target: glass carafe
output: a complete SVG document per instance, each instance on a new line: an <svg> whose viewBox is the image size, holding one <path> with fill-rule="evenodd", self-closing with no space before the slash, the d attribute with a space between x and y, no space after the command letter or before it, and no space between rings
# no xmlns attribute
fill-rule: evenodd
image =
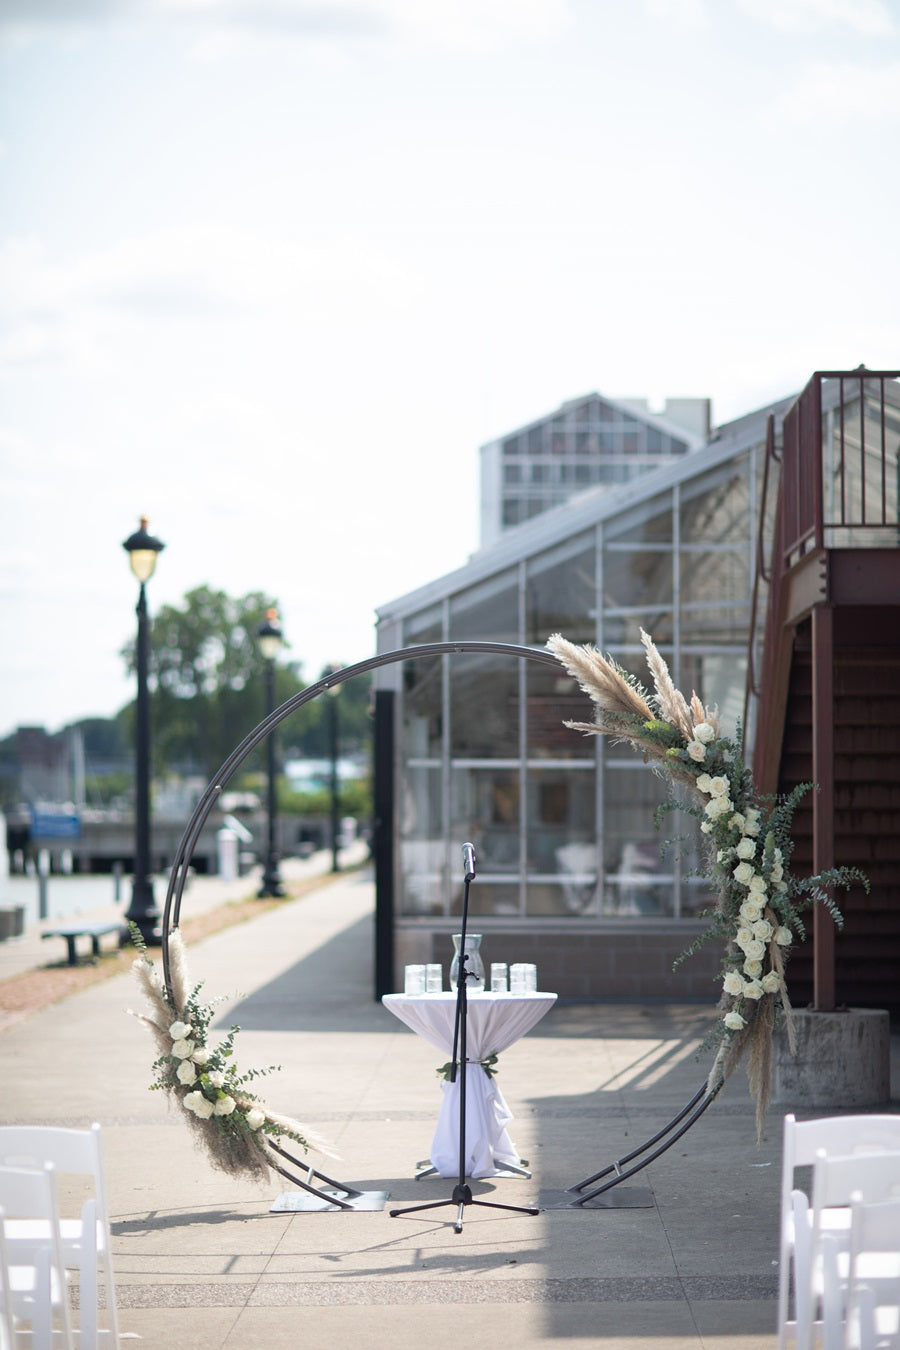
<svg viewBox="0 0 900 1350"><path fill-rule="evenodd" d="M467 932L465 940L466 963L465 968L468 973L467 993L483 991L485 984L485 969L480 950L483 935ZM454 934L452 938L454 946L454 953L450 967L449 982L451 991L457 990L462 934Z"/></svg>

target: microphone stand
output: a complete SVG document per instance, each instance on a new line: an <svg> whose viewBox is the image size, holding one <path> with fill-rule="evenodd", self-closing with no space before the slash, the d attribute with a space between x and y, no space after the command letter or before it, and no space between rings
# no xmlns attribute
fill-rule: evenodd
<svg viewBox="0 0 900 1350"><path fill-rule="evenodd" d="M541 1212L538 1208L518 1206L474 1199L470 1187L466 1181L466 1089L468 1062L467 1057L467 981L474 976L467 968L466 936L470 882L475 878L475 853L471 842L463 845L464 865L464 887L452 1063L450 1081L455 1083L459 1078L459 1178L449 1199L420 1204L390 1211L390 1217L448 1206L454 1206L458 1209L453 1231L462 1233L464 1212L467 1206L487 1207L536 1216Z"/></svg>

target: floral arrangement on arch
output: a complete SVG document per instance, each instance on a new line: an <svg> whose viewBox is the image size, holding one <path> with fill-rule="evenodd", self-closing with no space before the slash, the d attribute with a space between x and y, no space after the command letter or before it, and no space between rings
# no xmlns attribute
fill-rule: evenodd
<svg viewBox="0 0 900 1350"><path fill-rule="evenodd" d="M696 817L708 842L706 874L718 897L707 928L679 961L713 938L725 939L719 1017L712 1036L718 1048L708 1083L710 1091L720 1087L746 1053L750 1090L757 1103L757 1127L760 1134L770 1098L772 1038L778 1008L783 1013L791 1051L796 1051L784 969L794 940L806 936L801 912L816 901L825 905L839 926L843 921L829 889L858 882L869 890L868 878L857 868L838 867L801 879L790 872L792 818L797 805L812 784L799 784L787 797L757 798L750 771L744 763L740 729L734 740L721 734L716 710L705 707L694 692L689 702L673 683L667 666L648 633L640 631L656 693L649 695L631 675L592 646L577 646L556 633L545 644L595 704L594 723L567 721L564 725L586 733L611 734L629 743L665 775L674 789L687 788L691 801L669 799L657 811L657 826L663 813L679 808Z"/></svg>
<svg viewBox="0 0 900 1350"><path fill-rule="evenodd" d="M159 1053L153 1064L152 1090L162 1090L179 1105L198 1142L214 1166L232 1175L248 1174L262 1181L276 1164L268 1149L287 1139L303 1148L335 1157L328 1147L297 1121L271 1112L247 1084L278 1070L279 1065L239 1072L234 1059L234 1043L239 1027L233 1026L218 1044L210 1043L209 1032L217 1001L206 1003L200 1001L201 984L191 985L182 938L177 929L169 936L171 998L158 968L150 958L138 928L130 924L132 940L139 953L132 968L150 1007L146 1013L132 1013L151 1031Z"/></svg>

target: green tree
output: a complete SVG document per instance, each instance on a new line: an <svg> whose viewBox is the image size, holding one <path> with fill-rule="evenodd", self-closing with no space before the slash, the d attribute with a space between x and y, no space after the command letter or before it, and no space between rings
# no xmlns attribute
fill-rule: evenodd
<svg viewBox="0 0 900 1350"><path fill-rule="evenodd" d="M258 646L257 631L273 601L261 592L253 592L237 599L205 585L186 593L182 606L163 606L154 617L151 632L151 706L155 771L180 770L210 777L234 748L265 717L265 660ZM295 664L285 663L276 667L276 705L304 688ZM133 643L122 652L133 671L135 655Z"/></svg>
<svg viewBox="0 0 900 1350"><path fill-rule="evenodd" d="M181 605L163 606L153 618L150 641L152 741L155 773L192 772L209 779L235 748L267 715L265 663L256 634L270 607L278 608L271 598L257 591L236 599L204 585L187 592ZM278 731L279 758L325 758L330 754L330 715L337 714L340 756L366 754L371 741L370 678L358 677L340 685L332 706L330 694L315 698L282 723ZM275 668L275 706L279 706L305 688L298 662L278 661ZM133 741L134 705L129 705L118 714L130 745ZM263 768L262 746L242 767L250 774ZM132 673L136 662L133 642L122 653Z"/></svg>

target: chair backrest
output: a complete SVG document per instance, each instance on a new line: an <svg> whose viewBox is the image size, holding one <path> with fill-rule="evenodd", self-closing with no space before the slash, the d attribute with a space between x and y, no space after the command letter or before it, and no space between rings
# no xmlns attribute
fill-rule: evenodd
<svg viewBox="0 0 900 1350"><path fill-rule="evenodd" d="M850 1257L847 1291L847 1344L867 1350L878 1345L900 1345L900 1198L870 1202L858 1191L851 1200ZM885 1313L890 1326L878 1325Z"/></svg>
<svg viewBox="0 0 900 1350"><path fill-rule="evenodd" d="M27 1314L32 1320L35 1346L45 1344L50 1345L52 1312L54 1307L59 1313L64 1346L71 1345L71 1330L66 1289L66 1276L61 1243L55 1171L51 1163L39 1169L0 1167L0 1207L4 1215L4 1227L8 1219L21 1218L40 1221L46 1226L47 1238L36 1255L34 1284L29 1296L31 1304ZM14 1299L16 1294L11 1290L10 1297Z"/></svg>
<svg viewBox="0 0 900 1350"><path fill-rule="evenodd" d="M102 1158L100 1125L95 1123L88 1129L78 1129L38 1126L0 1126L0 1166L18 1168L42 1168L48 1163L52 1164L57 1174L68 1173L90 1177L93 1181L93 1193L97 1201L98 1218L105 1223L109 1223Z"/></svg>
<svg viewBox="0 0 900 1350"><path fill-rule="evenodd" d="M791 1207L790 1195L795 1186L794 1172L798 1167L812 1167L816 1161L816 1155L821 1149L829 1156L848 1156L860 1153L886 1153L900 1150L900 1115L866 1114L820 1118L798 1122L791 1113L784 1116L783 1133L781 1196L782 1215L786 1215Z"/></svg>
<svg viewBox="0 0 900 1350"><path fill-rule="evenodd" d="M859 1153L846 1156L829 1156L824 1149L817 1151L813 1174L812 1195L813 1220L823 1208L838 1206L849 1206L854 1195L862 1202L871 1203L895 1198L900 1200L900 1145L897 1151L888 1153Z"/></svg>

